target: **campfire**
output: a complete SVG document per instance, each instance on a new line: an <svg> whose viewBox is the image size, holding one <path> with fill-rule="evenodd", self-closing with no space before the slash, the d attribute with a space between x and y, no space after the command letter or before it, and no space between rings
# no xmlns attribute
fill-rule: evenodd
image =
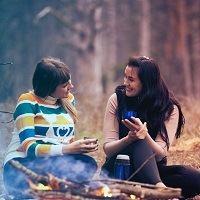
<svg viewBox="0 0 200 200"><path fill-rule="evenodd" d="M10 164L17 169L22 171L29 177L28 182L31 188L26 192L40 200L80 200L103 199L114 199L129 200L133 199L137 200L144 199L164 199L181 198L181 189L169 188L159 188L149 184L143 184L135 182L106 178L108 179L94 179L86 181L80 182L74 182L63 179L56 177L49 173L47 177L36 173L28 169L17 161L11 160Z"/></svg>

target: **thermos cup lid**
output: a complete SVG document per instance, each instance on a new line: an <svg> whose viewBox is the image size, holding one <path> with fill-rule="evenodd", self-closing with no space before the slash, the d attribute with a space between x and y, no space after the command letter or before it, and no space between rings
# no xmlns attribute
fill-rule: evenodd
<svg viewBox="0 0 200 200"><path fill-rule="evenodd" d="M124 155L120 154L119 156L118 154L116 159L121 160L129 160L129 156L128 155Z"/></svg>

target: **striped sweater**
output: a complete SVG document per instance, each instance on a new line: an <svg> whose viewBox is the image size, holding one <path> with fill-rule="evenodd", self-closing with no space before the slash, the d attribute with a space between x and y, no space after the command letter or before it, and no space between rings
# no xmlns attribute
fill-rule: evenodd
<svg viewBox="0 0 200 200"><path fill-rule="evenodd" d="M56 103L57 99L50 97L44 100L38 97L34 93L30 92L21 95L16 106L14 114L15 127L13 133L12 139L7 151L5 158L5 163L11 159L17 157L28 157L47 156L62 155L62 148L63 144L67 144L74 140L74 124L73 120L69 114L62 107ZM70 93L68 99L69 98L70 102L74 105L74 96Z"/></svg>

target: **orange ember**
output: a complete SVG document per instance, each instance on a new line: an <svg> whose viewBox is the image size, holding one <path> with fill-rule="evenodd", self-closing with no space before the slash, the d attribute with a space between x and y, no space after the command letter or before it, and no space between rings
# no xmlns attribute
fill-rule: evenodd
<svg viewBox="0 0 200 200"><path fill-rule="evenodd" d="M37 190L52 190L52 188L48 185L46 186L41 183L38 183L37 185L34 183L29 179L27 180L31 188Z"/></svg>

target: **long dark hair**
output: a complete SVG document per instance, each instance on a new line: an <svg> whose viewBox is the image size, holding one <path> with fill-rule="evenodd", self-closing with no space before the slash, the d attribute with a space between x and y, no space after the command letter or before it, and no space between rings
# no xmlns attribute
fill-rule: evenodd
<svg viewBox="0 0 200 200"><path fill-rule="evenodd" d="M137 108L138 116L143 122L147 122L147 125L149 133L154 140L158 133L166 143L169 149L169 143L168 134L166 128L165 123L170 117L174 109L174 105L178 107L179 113L179 117L177 130L175 136L179 138L184 126L185 120L179 102L175 98L173 94L169 91L162 77L161 76L159 68L157 63L155 60L144 57L130 57L126 66L133 67L138 67L139 71L138 76L143 86L141 93L137 98ZM131 98L125 97L127 98L129 103ZM135 97L131 99L135 101Z"/></svg>

